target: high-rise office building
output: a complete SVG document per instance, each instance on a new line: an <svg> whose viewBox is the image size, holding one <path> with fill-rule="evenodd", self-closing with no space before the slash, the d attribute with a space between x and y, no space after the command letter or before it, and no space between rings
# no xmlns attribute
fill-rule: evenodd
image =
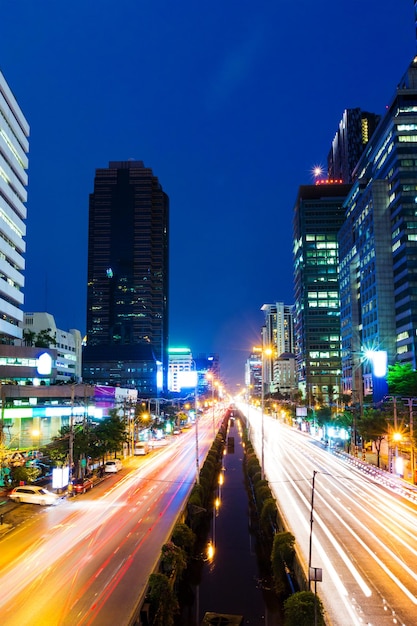
<svg viewBox="0 0 417 626"><path fill-rule="evenodd" d="M23 294L26 244L24 240L26 233L26 223L27 211L25 205L27 198L27 182L29 126L17 102L2 73L0 71L0 232L0 272L3 280L0 280L0 343L9 344L22 337L22 329L18 326L23 319L23 308L24 298Z"/></svg>
<svg viewBox="0 0 417 626"><path fill-rule="evenodd" d="M169 200L153 172L140 161L110 162L108 168L97 170L89 205L87 319L87 342L83 357L83 381L137 388L139 396L152 397L167 386L168 358L168 248Z"/></svg>
<svg viewBox="0 0 417 626"><path fill-rule="evenodd" d="M337 234L344 220L343 203L352 185L322 182L318 181L319 184L300 187L294 210L294 270L295 304L294 330L298 376L298 386L311 406L319 396L329 403L339 392L341 369L340 315L338 273L338 247Z"/></svg>
<svg viewBox="0 0 417 626"><path fill-rule="evenodd" d="M328 156L328 178L340 180L344 183L348 183L352 182L352 174L360 158L379 122L380 116L372 113L364 112L359 108L345 109Z"/></svg>
<svg viewBox="0 0 417 626"><path fill-rule="evenodd" d="M282 302L277 302L272 304L264 304L261 308L265 316L265 322L266 334L264 338L264 345L269 345L278 357L283 353L290 353L294 352L293 317L293 313L294 309L293 305L287 305Z"/></svg>
<svg viewBox="0 0 417 626"><path fill-rule="evenodd" d="M294 309L293 305L287 305L282 302L276 302L272 304L264 304L261 308L265 316L265 322L262 332L262 345L272 350L272 355L268 358L264 358L264 379L267 390L272 393L277 393L288 394L296 388L295 367L294 342L294 331L293 327Z"/></svg>
<svg viewBox="0 0 417 626"><path fill-rule="evenodd" d="M342 365L344 390L357 395L359 402L362 395L374 394L372 362L365 358L365 352L386 352L389 362L409 363L417 369L417 150L417 57L398 84L393 98L354 174L355 183L346 202L346 223L342 229L339 238L341 257L341 314L343 349Z"/></svg>

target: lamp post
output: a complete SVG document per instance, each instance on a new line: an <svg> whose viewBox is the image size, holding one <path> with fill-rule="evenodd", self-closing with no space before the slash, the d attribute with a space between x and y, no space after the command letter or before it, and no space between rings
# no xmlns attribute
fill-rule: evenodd
<svg viewBox="0 0 417 626"><path fill-rule="evenodd" d="M207 373L207 379L210 380L211 384L212 396L212 418L213 436L213 440L215 437L215 419L214 398L214 387L215 383L213 374L211 373Z"/></svg>
<svg viewBox="0 0 417 626"><path fill-rule="evenodd" d="M195 438L195 445L196 467L196 484L199 485L200 483L200 477L199 454L199 447L198 424L198 373L195 361L193 359L192 364L194 365L195 377Z"/></svg>
<svg viewBox="0 0 417 626"><path fill-rule="evenodd" d="M311 566L312 558L312 542L313 532L314 510L315 477L318 472L315 470L313 471L312 486L311 501L310 524L309 552L308 565L308 589L311 590L311 582L314 581L314 622L315 626L318 624L317 617L318 619L317 610L317 583L322 581L322 568L314 568Z"/></svg>
<svg viewBox="0 0 417 626"><path fill-rule="evenodd" d="M264 412L265 394L264 390L265 382L264 378L265 362L265 355L270 356L273 351L269 348L263 348L261 358L261 414L261 475L262 481L265 477L264 464Z"/></svg>
<svg viewBox="0 0 417 626"><path fill-rule="evenodd" d="M411 480L412 484L416 484L415 467L415 460L414 437L413 411L413 405L416 398L403 398L406 400L409 410L409 425L410 447L410 458L411 476Z"/></svg>

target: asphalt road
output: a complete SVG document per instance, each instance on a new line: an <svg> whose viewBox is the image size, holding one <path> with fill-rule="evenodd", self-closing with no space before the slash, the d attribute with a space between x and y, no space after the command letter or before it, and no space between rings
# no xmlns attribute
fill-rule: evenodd
<svg viewBox="0 0 417 626"><path fill-rule="evenodd" d="M20 505L24 520L19 525L2 537L0 555L0 621L3 626L107 626L115 624L129 625L142 601L147 587L147 581L159 558L161 546L169 539L174 524L195 481L196 471L196 427L171 440L170 445L149 456L130 459L120 473L112 475L86 494L63 500L57 506L40 508L33 505ZM198 445L200 466L212 442L212 414L200 419Z"/></svg>
<svg viewBox="0 0 417 626"><path fill-rule="evenodd" d="M401 489L400 481L393 481L384 472L372 474L364 471L360 464L352 465L344 458L326 449L306 435L281 423L269 416L264 416L264 444L265 473L290 528L297 540L297 545L306 573L311 548L311 566L322 569L323 582L317 582L317 590L324 603L329 621L333 626L393 625L412 626L417 625L417 500L406 496L411 490ZM260 459L262 454L261 422L260 413L252 409L249 416L255 447ZM240 409L247 415L247 406L241 405ZM310 520L313 511L312 531ZM312 505L314 476L314 497Z"/></svg>

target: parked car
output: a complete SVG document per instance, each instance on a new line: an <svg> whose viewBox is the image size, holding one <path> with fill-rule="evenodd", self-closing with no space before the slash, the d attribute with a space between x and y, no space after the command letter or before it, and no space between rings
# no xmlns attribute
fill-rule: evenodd
<svg viewBox="0 0 417 626"><path fill-rule="evenodd" d="M60 498L57 494L51 492L41 486L29 485L25 485L14 488L9 495L9 498L17 502L43 505L49 505L56 504Z"/></svg>
<svg viewBox="0 0 417 626"><path fill-rule="evenodd" d="M92 489L94 485L94 482L89 478L81 478L73 481L73 491L76 493L85 493L88 489Z"/></svg>
<svg viewBox="0 0 417 626"><path fill-rule="evenodd" d="M113 459L105 462L104 468L104 472L107 473L115 473L122 469L122 464L120 460L118 459Z"/></svg>

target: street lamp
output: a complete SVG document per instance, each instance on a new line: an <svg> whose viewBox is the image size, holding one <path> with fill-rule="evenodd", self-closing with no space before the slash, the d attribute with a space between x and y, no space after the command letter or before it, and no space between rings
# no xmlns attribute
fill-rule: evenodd
<svg viewBox="0 0 417 626"><path fill-rule="evenodd" d="M194 367L194 374L195 396L195 445L196 467L196 484L199 485L200 483L200 478L199 455L199 448L198 425L198 373L196 364L193 359L192 363Z"/></svg>
<svg viewBox="0 0 417 626"><path fill-rule="evenodd" d="M265 475L264 470L264 413L265 395L264 391L265 383L264 377L265 379L265 356L270 356L272 353L272 349L263 347L254 347L253 352L261 353L261 477L263 480Z"/></svg>
<svg viewBox="0 0 417 626"><path fill-rule="evenodd" d="M215 383L213 374L209 372L206 376L208 380L210 380L211 384L212 396L212 416L213 436L213 440L215 437L215 420L214 399L214 387Z"/></svg>
<svg viewBox="0 0 417 626"><path fill-rule="evenodd" d="M272 354L272 350L269 348L263 348L261 356L261 381L262 385L261 390L261 413L262 411L261 420L261 475L262 481L265 477L264 464L264 414L265 392L264 388L265 384L264 376L265 366L265 356L269 356Z"/></svg>
<svg viewBox="0 0 417 626"><path fill-rule="evenodd" d="M35 443L37 442L37 453L39 452L41 437L41 433L40 428L33 428L31 432L31 434L33 438Z"/></svg>
<svg viewBox="0 0 417 626"><path fill-rule="evenodd" d="M314 622L315 626L317 625L317 582L322 582L322 568L316 568L311 566L312 558L312 542L313 532L314 510L315 477L318 472L317 470L314 470L312 480L311 504L310 517L310 528L309 547L308 570L308 589L311 590L311 582L314 581Z"/></svg>

